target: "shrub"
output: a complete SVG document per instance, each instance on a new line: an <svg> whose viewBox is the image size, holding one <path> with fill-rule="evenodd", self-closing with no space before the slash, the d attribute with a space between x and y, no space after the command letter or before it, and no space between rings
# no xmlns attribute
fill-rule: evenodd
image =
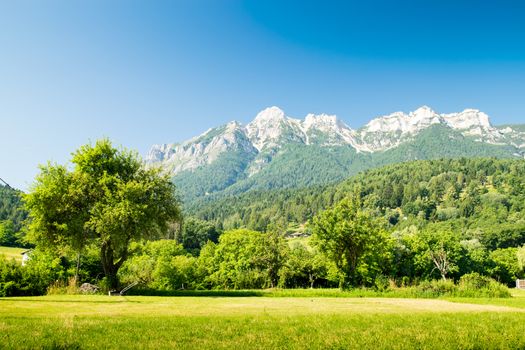
<svg viewBox="0 0 525 350"><path fill-rule="evenodd" d="M386 291L390 289L391 285L389 278L383 275L380 275L375 279L374 284L375 289L381 292Z"/></svg>
<svg viewBox="0 0 525 350"><path fill-rule="evenodd" d="M462 276L457 286L452 280L443 280L423 281L411 290L415 297L429 297L431 298L444 296L453 297L475 297L506 298L512 296L506 286L488 277L475 273L471 273Z"/></svg>
<svg viewBox="0 0 525 350"><path fill-rule="evenodd" d="M63 257L59 257L40 251L35 250L31 253L31 257L27 262L25 266L21 267L23 280L21 282L25 287L28 293L23 295L41 295L46 293L48 287L53 283L60 281L65 284L67 281L69 276L67 272L69 265L67 259Z"/></svg>
<svg viewBox="0 0 525 350"><path fill-rule="evenodd" d="M13 259L9 260L0 254L0 295L1 297L21 295L22 291L22 286L20 282L22 281L22 270L20 264Z"/></svg>
<svg viewBox="0 0 525 350"><path fill-rule="evenodd" d="M140 288L147 289L153 289L161 291L167 291L180 289L195 288L198 283L198 277L196 277L196 263L197 259L186 252L182 245L173 240L161 240L134 244L132 248L135 255L125 262L119 272L119 278L125 284L137 282L140 283Z"/></svg>
<svg viewBox="0 0 525 350"><path fill-rule="evenodd" d="M68 294L66 295L77 294L81 294L76 281L75 277L70 277L67 283L63 281L56 281L50 285L47 289L47 295Z"/></svg>
<svg viewBox="0 0 525 350"><path fill-rule="evenodd" d="M456 289L456 286L452 280L433 280L431 281L424 281L415 287L417 295L423 297L436 297L448 295L453 295Z"/></svg>
<svg viewBox="0 0 525 350"><path fill-rule="evenodd" d="M26 266L22 266L17 262L13 260L8 260L4 257L0 255L0 296L26 296L41 295L45 294L48 287L54 282L65 281L67 276L64 267L62 266L60 258L53 258L41 252L34 251L31 255L31 259L27 262Z"/></svg>
<svg viewBox="0 0 525 350"><path fill-rule="evenodd" d="M511 297L510 293L507 287L491 278L477 273L472 273L461 276L458 286L458 296L467 297Z"/></svg>
<svg viewBox="0 0 525 350"><path fill-rule="evenodd" d="M462 288L475 290L476 289L480 289L485 288L490 284L491 278L481 275L478 273L474 272L474 273L465 274L460 278L459 285Z"/></svg>

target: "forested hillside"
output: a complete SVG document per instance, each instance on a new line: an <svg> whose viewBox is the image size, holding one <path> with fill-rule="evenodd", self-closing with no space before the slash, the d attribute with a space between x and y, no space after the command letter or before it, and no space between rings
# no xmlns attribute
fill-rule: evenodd
<svg viewBox="0 0 525 350"><path fill-rule="evenodd" d="M453 159L417 161L392 165L364 172L336 185L299 190L257 191L195 207L192 213L225 229L216 243L199 244L200 250L198 257L178 258L177 267L181 272L171 283L173 288L184 280L194 288L259 288L276 286L291 287L349 285L380 286L389 279L399 285L409 285L436 278L459 280L463 275L478 281L479 275L488 276L509 285L522 276L525 256L525 161L488 158L472 159ZM312 236L308 242L301 240L294 244L285 244L282 235L284 226L290 231L303 228ZM140 266L152 253L144 252L140 259L125 267ZM240 226L267 232L262 234L248 229L230 230ZM159 278L150 285L159 288L163 280ZM353 257L354 248L361 252ZM438 288L423 284L423 288Z"/></svg>
<svg viewBox="0 0 525 350"><path fill-rule="evenodd" d="M27 212L22 209L21 196L21 192L13 189L9 187L0 185L0 245L5 245L10 246L19 245L17 234L22 227L22 222L27 216Z"/></svg>
<svg viewBox="0 0 525 350"><path fill-rule="evenodd" d="M303 224L321 210L334 204L352 192L358 191L366 206L375 210L378 216L384 217L394 226L402 226L411 223L423 224L435 222L444 222L462 227L462 231L476 231L478 227L485 232L497 230L525 229L525 160L480 159L463 159L449 160L416 161L392 165L373 170L369 170L336 185L314 187L298 190L258 191L251 192L238 196L198 205L188 208L189 212L203 219L212 221L226 228L245 227L262 230L270 223L276 222Z"/></svg>

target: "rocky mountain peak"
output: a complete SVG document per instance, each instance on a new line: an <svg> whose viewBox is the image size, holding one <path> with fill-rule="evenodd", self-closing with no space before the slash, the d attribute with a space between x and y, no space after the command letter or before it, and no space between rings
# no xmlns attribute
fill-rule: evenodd
<svg viewBox="0 0 525 350"><path fill-rule="evenodd" d="M310 113L305 118L302 124L305 129L309 129L313 127L331 127L340 126L345 123L343 123L338 119L336 115L332 115L324 114L317 115Z"/></svg>
<svg viewBox="0 0 525 350"><path fill-rule="evenodd" d="M277 121L285 119L285 114L283 110L276 106L272 106L272 107L265 108L265 109L259 112L251 123L256 123Z"/></svg>
<svg viewBox="0 0 525 350"><path fill-rule="evenodd" d="M459 129L468 129L474 127L480 127L484 129L488 129L492 128L488 115L476 109L466 109L462 112L458 113L447 114L443 115L444 119L454 128Z"/></svg>
<svg viewBox="0 0 525 350"><path fill-rule="evenodd" d="M431 116L437 113L430 107L426 105L424 105L414 110L416 111L411 112L410 115L422 115Z"/></svg>
<svg viewBox="0 0 525 350"><path fill-rule="evenodd" d="M214 161L225 152L244 152L251 155L261 154L255 161L264 164L284 146L292 144L327 146L351 146L358 152L371 153L391 149L411 140L424 130L434 125L439 125L457 132L476 141L497 145L507 144L520 150L525 148L525 133L508 128L499 129L491 125L488 115L476 109L467 109L459 113L439 114L427 106L423 106L410 113L397 112L375 118L360 129L353 130L334 115L324 114L309 114L302 120L288 117L281 108L273 106L260 111L251 122L244 126L237 122L231 122L220 127L210 129L204 133L181 144L165 144L153 146L147 156L147 163L161 163L169 165L173 172L194 168Z"/></svg>
<svg viewBox="0 0 525 350"><path fill-rule="evenodd" d="M285 134L295 140L296 137L302 140L299 129L299 121L288 117L285 114L280 108L274 106L265 109L257 114L254 120L247 124L245 129L247 136L253 144L256 149L260 151L264 149L272 148L278 146L282 138Z"/></svg>

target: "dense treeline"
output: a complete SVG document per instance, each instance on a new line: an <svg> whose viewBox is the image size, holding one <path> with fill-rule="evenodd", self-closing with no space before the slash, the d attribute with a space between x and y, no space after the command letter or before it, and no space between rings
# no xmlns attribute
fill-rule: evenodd
<svg viewBox="0 0 525 350"><path fill-rule="evenodd" d="M312 236L312 243L287 249L277 243L283 263L279 268L262 267L254 263L272 259L259 257L264 248L247 251L243 248L257 245L248 243L250 237L259 237L263 234L245 230L230 230L215 243L205 244L200 256L195 259L208 269L203 278L205 288L242 288L278 285L291 287L308 286L308 281L315 285L375 285L382 280L393 280L400 284L410 284L437 278L459 280L461 276L474 273L491 277L509 285L522 276L525 257L525 162L521 160L471 159L420 161L393 165L363 173L335 186L313 188L297 191L287 190L252 193L215 204L203 217L215 221L228 229L245 226L274 233L276 224L281 226L280 233L286 232L285 225L310 221L306 229ZM216 255L228 257L239 264L232 263L226 268ZM270 270L278 270L279 279L261 278ZM230 271L227 279L216 271ZM230 237L237 237L243 244L237 244ZM263 247L272 245L260 238ZM351 256L361 248L361 256ZM355 249L350 249L352 242L358 242ZM312 268L317 271L312 282ZM243 274L231 276L232 271ZM341 244L334 243L342 237ZM372 237L378 237L373 244Z"/></svg>
<svg viewBox="0 0 525 350"><path fill-rule="evenodd" d="M525 161L486 159L458 159L453 160L419 161L394 165L366 172L334 186L297 191L284 191L250 194L216 207L217 216L208 218L223 225L188 216L174 234L174 240L140 241L130 245L129 256L119 272L119 279L125 283L139 282L143 289L171 291L181 289L237 289L279 287L372 287L382 291L392 285L403 286L419 285L424 289L455 288L450 281L462 281L488 288L488 295L501 291L490 278L508 285L525 276ZM43 273L42 281L59 280L65 283L73 274L78 256L73 251L41 252L37 250L27 271ZM0 289L4 289L3 295L21 293L30 294L42 291L43 282L31 288L31 279L23 277L25 269L2 262L0 266ZM86 247L80 265L80 280L99 284L102 275L100 261L93 247ZM293 224L306 222L307 238L287 239L286 234ZM9 277L17 274L30 285L10 283ZM235 228L249 225L260 229ZM441 284L427 281L441 279Z"/></svg>
<svg viewBox="0 0 525 350"><path fill-rule="evenodd" d="M0 246L20 246L24 244L20 240L20 232L23 222L27 216L27 212L22 207L21 192L13 189L9 187L0 185Z"/></svg>

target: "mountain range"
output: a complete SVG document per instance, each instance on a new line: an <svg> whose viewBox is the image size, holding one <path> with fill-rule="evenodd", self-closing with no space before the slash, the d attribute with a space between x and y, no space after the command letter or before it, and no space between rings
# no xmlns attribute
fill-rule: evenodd
<svg viewBox="0 0 525 350"><path fill-rule="evenodd" d="M185 201L207 200L257 189L302 187L339 181L363 170L396 162L420 159L475 157L525 158L525 125L492 126L488 115L478 110L468 109L458 113L440 114L426 106L409 113L398 112L375 118L359 129L353 129L334 115L320 114L309 114L302 120L289 117L279 107L269 107L258 113L254 119L246 125L233 121L225 125L210 129L198 136L181 143L153 145L145 159L149 166L159 166L171 174Z"/></svg>

